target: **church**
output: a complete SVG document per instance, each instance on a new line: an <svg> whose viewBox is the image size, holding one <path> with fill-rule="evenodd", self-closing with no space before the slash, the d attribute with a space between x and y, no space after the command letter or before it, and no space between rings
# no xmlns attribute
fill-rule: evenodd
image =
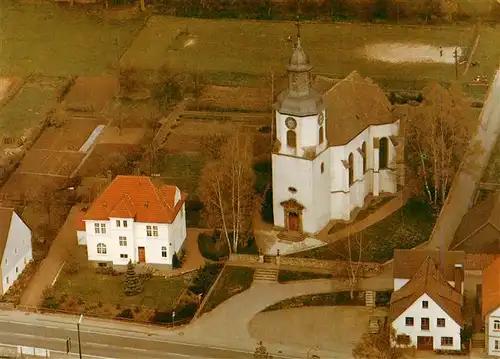
<svg viewBox="0 0 500 359"><path fill-rule="evenodd" d="M339 82L320 76L313 79L311 74L312 66L301 44L299 35L287 68L289 86L278 96L274 106L275 116L276 141L272 155L273 214L275 227L281 230L313 235L319 233L331 220L349 220L354 209L363 207L367 195L378 196L382 193L395 193L402 180L401 172L402 142L400 135L400 122L393 114L391 104L382 89L370 79L364 78L355 71Z"/></svg>

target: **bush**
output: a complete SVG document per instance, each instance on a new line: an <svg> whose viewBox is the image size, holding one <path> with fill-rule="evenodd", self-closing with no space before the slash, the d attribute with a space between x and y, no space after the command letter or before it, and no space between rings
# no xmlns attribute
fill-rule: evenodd
<svg viewBox="0 0 500 359"><path fill-rule="evenodd" d="M278 276L278 281L281 282L285 282L303 280L314 279L331 278L332 276L331 274L323 273L304 272L296 271L280 270Z"/></svg>
<svg viewBox="0 0 500 359"><path fill-rule="evenodd" d="M130 308L126 308L117 315L118 318L123 318L132 319L133 317L133 313L131 309Z"/></svg>
<svg viewBox="0 0 500 359"><path fill-rule="evenodd" d="M78 273L80 268L80 264L76 258L75 259L74 255L71 255L70 259L67 261L64 267L64 271L65 273L70 275Z"/></svg>
<svg viewBox="0 0 500 359"><path fill-rule="evenodd" d="M220 232L215 230L212 234L208 232L200 233L198 237L198 246L201 254L206 258L213 261L219 261L220 259L229 255L229 248L227 242L221 239Z"/></svg>
<svg viewBox="0 0 500 359"><path fill-rule="evenodd" d="M136 274L134 266L130 260L127 266L127 269L124 287L124 293L128 296L132 296L142 292L143 290L142 284L139 277Z"/></svg>
<svg viewBox="0 0 500 359"><path fill-rule="evenodd" d="M385 291L381 292L376 292L376 298L375 302L377 307L388 307L392 293L392 291Z"/></svg>
<svg viewBox="0 0 500 359"><path fill-rule="evenodd" d="M197 275L194 279L192 284L190 285L189 290L193 293L198 295L201 294L204 296L208 291L222 269L224 265L217 263L213 264L207 264L198 271Z"/></svg>
<svg viewBox="0 0 500 359"><path fill-rule="evenodd" d="M57 300L55 296L55 292L52 287L48 287L43 291L42 295L43 299L42 302L42 306L43 308L54 309L59 309L60 304L58 300Z"/></svg>
<svg viewBox="0 0 500 359"><path fill-rule="evenodd" d="M117 276L118 274L118 272L111 267L97 267L95 270L95 271L97 274L108 275Z"/></svg>
<svg viewBox="0 0 500 359"><path fill-rule="evenodd" d="M181 267L181 263L177 255L177 253L174 253L172 257L172 268L175 269L179 268Z"/></svg>

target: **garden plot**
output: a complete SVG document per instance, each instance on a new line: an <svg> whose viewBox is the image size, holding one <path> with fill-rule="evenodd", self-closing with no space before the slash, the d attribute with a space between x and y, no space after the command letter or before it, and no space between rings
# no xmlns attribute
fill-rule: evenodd
<svg viewBox="0 0 500 359"><path fill-rule="evenodd" d="M110 144L112 143L102 144L97 143L95 147L78 172L78 175L84 177L106 177L109 169L115 173L123 171L123 166L132 166L135 165L129 161L138 159L141 153L141 146L137 145L119 144Z"/></svg>
<svg viewBox="0 0 500 359"><path fill-rule="evenodd" d="M64 109L72 111L91 111L99 114L105 107L112 97L118 92L119 88L118 78L109 76L107 77L78 77L65 98L64 103Z"/></svg>
<svg viewBox="0 0 500 359"><path fill-rule="evenodd" d="M32 174L20 174L19 172L15 172L3 186L0 191L0 198L3 199L19 200L24 196L29 195L35 198L47 192L51 192L64 187L67 183L67 178Z"/></svg>
<svg viewBox="0 0 500 359"><path fill-rule="evenodd" d="M85 155L84 153L78 153L44 150L30 150L23 159L17 171L22 174L26 173L62 176L68 177L83 159Z"/></svg>
<svg viewBox="0 0 500 359"><path fill-rule="evenodd" d="M365 49L365 55L371 59L391 63L432 63L455 64L455 51L459 61L463 55L463 49L459 47L441 47L423 44L391 43L379 43L366 46Z"/></svg>

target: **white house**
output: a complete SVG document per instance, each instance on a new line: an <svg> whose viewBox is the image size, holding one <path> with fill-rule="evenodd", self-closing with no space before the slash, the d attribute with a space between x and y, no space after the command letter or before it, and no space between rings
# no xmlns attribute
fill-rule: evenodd
<svg viewBox="0 0 500 359"><path fill-rule="evenodd" d="M465 251L443 251L431 249L413 249L409 250L397 249L394 252L393 272L394 286L394 291L401 289L415 274L427 257L431 257L435 263L439 263L440 269L444 277L451 286L455 288L455 282L461 283L460 285L462 295L464 290L464 275Z"/></svg>
<svg viewBox="0 0 500 359"><path fill-rule="evenodd" d="M487 354L493 356L500 356L500 259L499 258L483 271L482 290L482 314L485 324L485 335Z"/></svg>
<svg viewBox="0 0 500 359"><path fill-rule="evenodd" d="M178 187L169 185L157 187L148 176L117 176L112 182L92 204L85 213L82 219L76 223L76 227L79 244L87 244L88 259L100 266L112 265L117 268L124 266L131 260L135 263L147 263L156 268L161 269L171 268L174 253L180 255L186 236L185 201L187 194L180 191Z"/></svg>
<svg viewBox="0 0 500 359"><path fill-rule="evenodd" d="M446 279L434 260L430 256L425 259L411 279L400 288L392 294L390 304L390 322L397 335L391 344L395 346L415 346L419 349L436 350L435 349L461 351L461 342L460 333L463 326L461 283L459 283L458 290L451 286Z"/></svg>
<svg viewBox="0 0 500 359"><path fill-rule="evenodd" d="M0 294L5 294L9 288L23 271L26 266L32 259L32 252L31 231L27 226L12 208L0 208L0 257L1 261L0 268L1 279L0 288Z"/></svg>
<svg viewBox="0 0 500 359"><path fill-rule="evenodd" d="M288 65L288 87L279 95L275 104L276 130L276 144L272 154L273 199L274 222L275 226L291 232L316 233L325 227L331 220L338 219L348 220L353 210L364 205L365 197L370 194L377 197L381 192L395 193L402 178L399 172L403 141L399 137L399 122L392 113L392 107L383 90L369 79L365 79L355 72L336 84L332 80L318 76L313 83L311 73L312 67L299 39Z"/></svg>

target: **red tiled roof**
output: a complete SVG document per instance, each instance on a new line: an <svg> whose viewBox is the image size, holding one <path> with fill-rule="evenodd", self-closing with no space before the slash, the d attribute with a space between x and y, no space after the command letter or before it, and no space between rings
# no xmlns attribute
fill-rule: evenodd
<svg viewBox="0 0 500 359"><path fill-rule="evenodd" d="M106 220L111 217L126 218L134 218L137 222L154 223L172 223L176 217L184 202L187 196L187 193L181 193L180 198L175 204L175 195L178 189L176 186L166 185L159 188L154 185L149 177L143 176L117 176L112 182L92 204L85 214L83 220Z"/></svg>
<svg viewBox="0 0 500 359"><path fill-rule="evenodd" d="M483 317L500 306L500 259L498 259L495 261L483 271L482 284L482 313Z"/></svg>
<svg viewBox="0 0 500 359"><path fill-rule="evenodd" d="M75 230L80 231L84 231L86 230L85 225L85 221L84 223L83 219L86 213L84 210L80 210L75 214L73 226Z"/></svg>

